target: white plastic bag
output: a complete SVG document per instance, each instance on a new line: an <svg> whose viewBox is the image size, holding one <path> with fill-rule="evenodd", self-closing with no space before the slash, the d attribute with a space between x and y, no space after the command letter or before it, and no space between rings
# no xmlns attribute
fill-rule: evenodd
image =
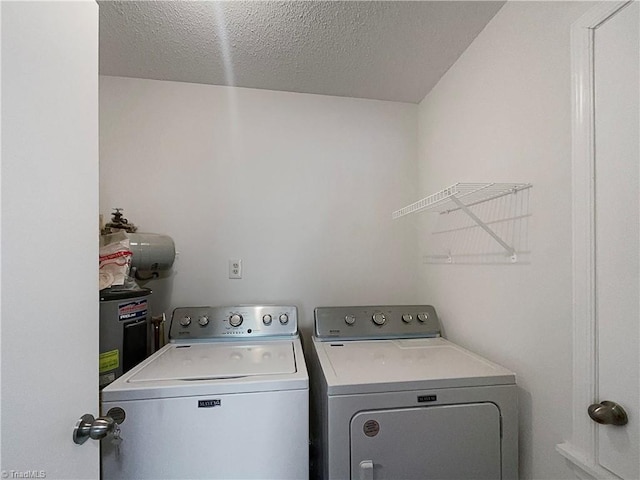
<svg viewBox="0 0 640 480"><path fill-rule="evenodd" d="M131 264L132 253L129 240L124 234L117 233L117 234L102 236L99 254L99 286L100 290L115 285L124 285L126 278L128 277Z"/></svg>

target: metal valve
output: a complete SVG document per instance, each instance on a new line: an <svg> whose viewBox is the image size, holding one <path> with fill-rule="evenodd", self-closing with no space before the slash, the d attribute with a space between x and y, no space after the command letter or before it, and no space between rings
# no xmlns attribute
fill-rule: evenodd
<svg viewBox="0 0 640 480"><path fill-rule="evenodd" d="M609 401L602 401L601 403L593 404L588 407L588 413L591 419L600 424L620 426L628 424L628 417L623 407L615 402Z"/></svg>
<svg viewBox="0 0 640 480"><path fill-rule="evenodd" d="M75 426L73 433L73 441L77 444L84 444L88 438L99 440L116 431L117 425L114 419L108 416L95 418L90 414L84 414L78 421Z"/></svg>

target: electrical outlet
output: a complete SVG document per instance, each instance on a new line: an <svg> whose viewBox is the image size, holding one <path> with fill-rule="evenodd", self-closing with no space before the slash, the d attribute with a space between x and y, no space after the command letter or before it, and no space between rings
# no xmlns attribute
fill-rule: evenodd
<svg viewBox="0 0 640 480"><path fill-rule="evenodd" d="M241 279L242 277L242 260L240 259L230 259L229 262L229 279Z"/></svg>

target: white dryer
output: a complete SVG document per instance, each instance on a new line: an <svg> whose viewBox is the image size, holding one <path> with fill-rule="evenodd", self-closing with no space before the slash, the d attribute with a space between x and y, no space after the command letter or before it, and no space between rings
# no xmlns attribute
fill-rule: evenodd
<svg viewBox="0 0 640 480"><path fill-rule="evenodd" d="M122 441L117 447L108 437L102 441L102 478L111 479L306 479L309 471L308 436L308 413L309 381L297 328L297 309L293 306L180 307L173 312L170 330L170 343L101 391L102 414L114 418L119 424Z"/></svg>
<svg viewBox="0 0 640 480"><path fill-rule="evenodd" d="M312 477L332 480L359 479L420 480L517 479L518 473L517 392L513 373L442 338L437 314L432 306L362 306L358 307L320 307L315 310L315 331L308 357L311 381Z"/></svg>

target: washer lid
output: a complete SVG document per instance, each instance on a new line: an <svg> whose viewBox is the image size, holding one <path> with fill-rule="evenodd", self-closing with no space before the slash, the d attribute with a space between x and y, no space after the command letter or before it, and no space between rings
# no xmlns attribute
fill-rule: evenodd
<svg viewBox="0 0 640 480"><path fill-rule="evenodd" d="M290 341L248 344L208 343L178 344L172 344L129 378L130 383L165 381L168 380L206 380L227 379L251 376L274 375L296 373L296 366L293 345Z"/></svg>
<svg viewBox="0 0 640 480"><path fill-rule="evenodd" d="M326 379L329 393L364 393L418 389L426 389L513 384L516 376L506 369L441 338L428 339L398 339L363 341L325 342L313 341Z"/></svg>

